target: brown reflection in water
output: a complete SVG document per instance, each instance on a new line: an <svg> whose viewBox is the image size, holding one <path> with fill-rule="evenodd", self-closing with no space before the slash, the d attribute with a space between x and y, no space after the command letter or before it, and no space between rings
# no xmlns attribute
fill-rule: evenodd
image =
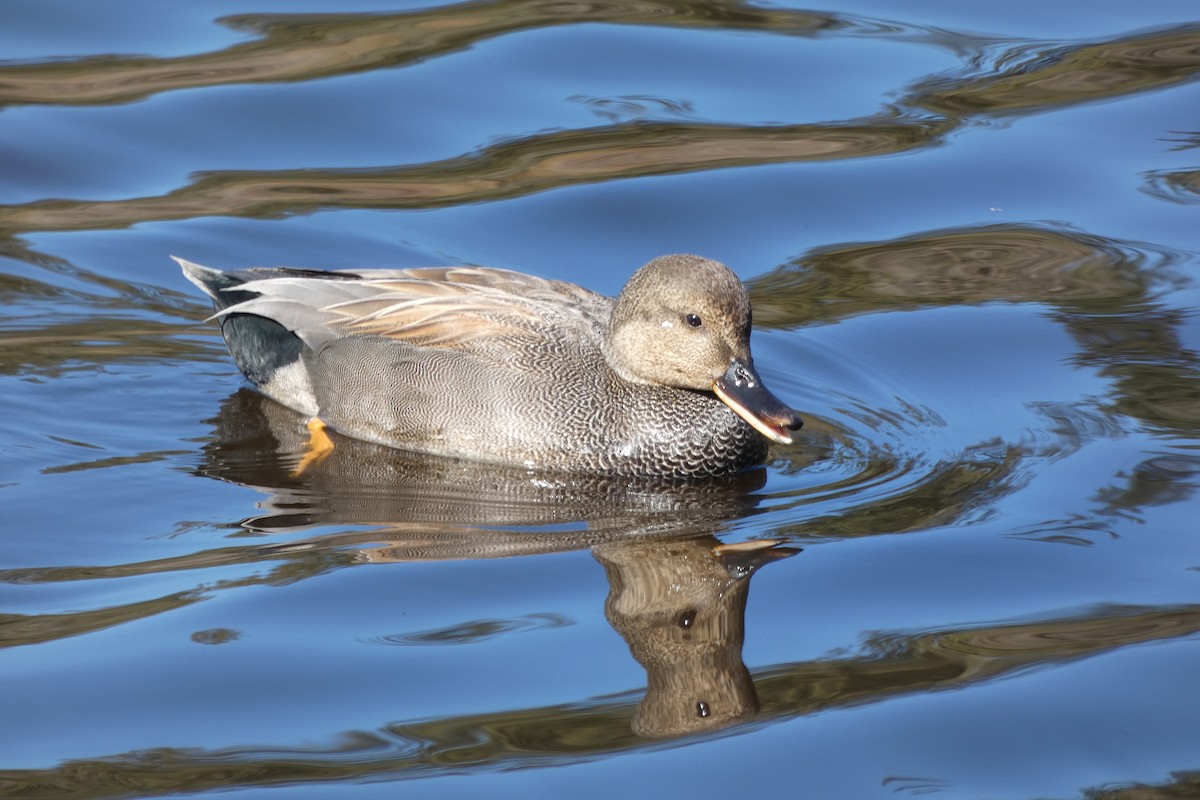
<svg viewBox="0 0 1200 800"><path fill-rule="evenodd" d="M1164 88L1193 80L1200 74L1200 26L1184 25L1164 30L1080 46L1056 47L1032 55L998 74L926 81L915 88L909 100L912 104L954 117L984 114L1000 115L1064 106Z"/></svg>
<svg viewBox="0 0 1200 800"><path fill-rule="evenodd" d="M185 187L161 196L105 201L46 200L0 207L0 232L12 235L35 231L67 231L122 228L141 222L176 220L215 215L261 218L308 213L324 208L419 209L499 200L574 185L650 175L673 174L730 167L857 157L894 153L924 145L948 131L944 122L888 114L865 120L836 125L741 126L674 122L633 122L596 128L539 134L486 148L473 155L420 165L350 170L301 170L208 172Z"/></svg>
<svg viewBox="0 0 1200 800"><path fill-rule="evenodd" d="M834 706L855 706L899 694L955 689L1039 665L1060 664L1138 644L1194 636L1200 629L1200 606L1136 607L1105 605L1075 616L1031 622L909 634L878 635L866 641L863 653L853 658L786 665L757 672L754 677L762 702L762 717L813 713Z"/></svg>
<svg viewBox="0 0 1200 800"><path fill-rule="evenodd" d="M405 723L386 723L373 730L330 731L326 747L239 746L217 749L166 747L65 762L49 769L0 769L0 792L10 796L74 800L159 795L284 784L313 786L331 782L414 778L565 765L613 753L635 751L655 744L630 732L635 702L624 695L587 702ZM754 677L762 709L752 725L785 721L806 715L933 691L951 691L1041 665L1061 664L1135 645L1200 634L1200 606L1154 608L1104 606L1085 614L1036 622L878 637L868 642L862 653L841 659L782 664L758 671Z"/></svg>
<svg viewBox="0 0 1200 800"><path fill-rule="evenodd" d="M500 35L558 25L596 23L648 25L702 29L715 28L806 35L850 25L836 16L802 11L764 8L737 0L681 1L677 0L496 0L464 3L408 13L304 14L242 14L217 20L231 28L256 34L258 39L216 52L172 58L100 56L65 62L0 67L0 105L35 103L90 104L126 102L158 92L250 82L293 82L410 64L468 48L480 41Z"/></svg>
<svg viewBox="0 0 1200 800"><path fill-rule="evenodd" d="M1134 783L1127 786L1116 787L1108 786L1084 790L1083 797L1087 800L1195 800L1200 797L1200 771L1177 771L1171 773L1172 780L1157 784Z"/></svg>
<svg viewBox="0 0 1200 800"><path fill-rule="evenodd" d="M159 196L107 201L46 200L0 208L0 231L10 236L26 232L123 228L138 223L217 215L257 218L306 213L322 208L428 208L501 199L584 183L750 165L868 157L906 151L939 142L971 115L998 114L1077 103L1155 89L1192 79L1200 66L1200 29L1185 27L1055 51L993 75L970 74L920 83L901 105L869 118L808 125L731 125L692 123L638 122L530 136L442 162L360 170L209 172L189 185ZM242 82L306 80L362 70L392 68L467 47L483 38L550 25L601 22L747 30L794 35L845 27L890 37L901 29L826 15L760 8L732 0L706 3L642 0L594 3L551 3L544 0L505 0L466 4L406 14L316 15L246 15L225 20L262 37L219 52L171 59L100 57L69 62L0 67L0 103L93 103L125 101L154 92ZM967 47L971 39L942 33L925 39L955 49ZM1186 173L1180 173L1169 185L1186 184Z"/></svg>
<svg viewBox="0 0 1200 800"><path fill-rule="evenodd" d="M582 183L750 165L864 157L911 150L942 138L956 123L889 110L869 118L828 124L743 126L699 123L631 122L592 129L537 134L441 162L370 169L210 172L166 195L105 201L46 200L0 208L0 233L11 236L34 231L66 231L123 228L139 223L218 215L255 218L308 213L321 208L426 208L504 199ZM483 39L527 29L592 22L758 31L795 36L848 27L894 36L896 28L800 11L762 8L735 0L622 0L618 2L548 2L544 0L498 0L400 14L244 15L223 20L229 25L257 33L262 38L215 53L173 58L103 56L67 62L0 66L0 103L99 103L127 101L156 92L249 82L310 80L350 72L401 66L465 48Z"/></svg>
<svg viewBox="0 0 1200 800"><path fill-rule="evenodd" d="M1180 332L1192 320L1190 313L1146 302L1128 306L1119 312L1079 313L1058 312L1056 316L1080 344L1081 350L1073 359L1076 364L1097 369L1103 375L1113 381L1114 387L1107 398L1109 410L1143 421L1150 430L1191 438L1200 425L1200 355L1183 344Z"/></svg>
<svg viewBox="0 0 1200 800"><path fill-rule="evenodd" d="M189 296L155 287L127 282L79 269L63 259L34 253L11 241L0 240L0 257L10 257L97 288L95 293L68 290L49 283L15 275L0 274L0 307L8 311L7 318L0 318L0 375L32 375L58 377L70 371L124 363L161 363L173 361L227 361L227 354L209 325L197 329L198 336L211 341L210 347L180 335L180 326L162 320L181 317L200 320L208 316Z"/></svg>
<svg viewBox="0 0 1200 800"><path fill-rule="evenodd" d="M850 538L920 531L961 522L975 512L993 506L1003 497L1018 489L1029 475L1021 470L1029 453L1026 447L993 440L966 448L951 459L932 465L915 460L906 464L872 464L873 472L890 475L891 481L904 484L904 488L872 500L855 502L826 516L810 517L801 522L781 524L777 532L802 540ZM872 483L868 475L854 477L848 493L856 491L859 485ZM872 462L880 460L872 453Z"/></svg>
<svg viewBox="0 0 1200 800"><path fill-rule="evenodd" d="M183 591L148 600L117 606L58 614L25 615L21 614L0 614L0 648L31 645L54 641L94 632L181 608L203 599L202 593L195 591ZM0 570L0 583L29 583L59 580L63 574L70 574L69 581L97 577L89 568L65 568L61 570Z"/></svg>
<svg viewBox="0 0 1200 800"><path fill-rule="evenodd" d="M59 377L68 372L97 366L130 363L160 364L172 361L220 361L219 343L214 338L212 348L180 337L180 326L147 319L131 319L118 316L100 315L92 319L25 326L0 330L0 375L33 374L49 377Z"/></svg>
<svg viewBox="0 0 1200 800"><path fill-rule="evenodd" d="M783 540L724 546L712 536L698 539L620 543L595 547L593 554L604 565L611 589L606 605L607 619L629 644L632 653L648 672L648 689L632 720L633 731L643 736L664 737L712 730L752 718L760 708L753 682L741 656L744 633L744 617L751 573L764 563L795 554L798 550L774 547Z"/></svg>
<svg viewBox="0 0 1200 800"><path fill-rule="evenodd" d="M898 26L831 14L764 7L737 0L621 0L617 2L548 2L544 0L493 0L397 14L243 14L217 21L258 38L214 52L170 58L106 55L61 62L0 66L0 105L37 103L94 104L126 102L159 92L250 82L294 82L411 64L465 49L486 39L522 31L569 24L599 23L745 31L791 35L810 35L841 29L887 36L915 33ZM1003 114L1107 98L1166 87L1193 79L1200 67L1200 27L1183 24L1174 28L1082 45L1047 46L1035 51L1023 44L1009 49L997 63L1016 64L998 73L934 79L917 85L907 103L954 118L983 114ZM916 37L956 50L968 50L980 42L941 31L926 31Z"/></svg>
<svg viewBox="0 0 1200 800"><path fill-rule="evenodd" d="M1022 225L1006 225L951 230L879 243L846 245L817 251L749 283L758 326L789 327L816 322L833 322L860 314L992 302L1043 304L1080 346L1074 363L1097 370L1115 382L1105 412L1142 420L1153 430L1190 435L1200 423L1200 355L1183 344L1180 332L1191 319L1187 313L1161 306L1156 298L1186 281L1170 269L1183 256L1163 249L1130 244L1064 229Z"/></svg>
<svg viewBox="0 0 1200 800"><path fill-rule="evenodd" d="M866 313L997 302L1045 304L1069 309L1111 312L1143 307L1154 293L1178 282L1165 269L1180 257L1142 245L1136 247L1111 239L1065 229L1028 225L998 225L952 229L875 243L855 243L814 250L790 265L750 281L756 326L779 327L835 321Z"/></svg>
<svg viewBox="0 0 1200 800"><path fill-rule="evenodd" d="M1151 172L1147 174L1145 191L1161 199L1182 204L1193 204L1200 203L1200 170L1184 170L1180 171L1169 171Z"/></svg>
<svg viewBox="0 0 1200 800"><path fill-rule="evenodd" d="M1200 355L1184 343L1182 332L1193 322L1189 313L1160 305L1158 298L1185 283L1171 268L1184 257L1169 251L1051 227L1005 225L948 230L877 243L851 244L814 251L790 265L750 281L756 325L785 328L838 321L863 314L998 302L1037 304L1077 342L1074 364L1096 371L1112 383L1106 395L1070 403L1030 403L1048 420L1041 436L1020 442L989 441L965 449L949 462L920 468L925 474L912 488L781 529L791 535L841 537L920 529L964 519L976 509L985 509L1032 477L1029 459L1059 458L1096 439L1120 438L1136 427L1187 439L1200 424ZM1194 497L1200 484L1190 457L1165 451L1134 467L1095 494L1096 511L1082 519L1049 521L1013 535L1040 540L1087 544L1111 534L1112 515L1140 515L1144 506ZM900 479L919 465L904 462L903 453L870 453L871 469ZM847 407L844 412L875 429L870 410ZM919 424L937 425L937 419L910 409ZM862 484L856 477L848 491Z"/></svg>

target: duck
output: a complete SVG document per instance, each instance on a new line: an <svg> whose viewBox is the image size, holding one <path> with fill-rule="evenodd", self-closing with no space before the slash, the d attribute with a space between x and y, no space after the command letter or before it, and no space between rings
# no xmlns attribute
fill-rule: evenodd
<svg viewBox="0 0 1200 800"><path fill-rule="evenodd" d="M504 269L469 266L329 271L281 267L261 267L223 271L174 257L186 277L210 298L227 347L241 372L265 396L309 418L313 451L327 451L334 443L326 431L403 450L558 472L677 478L722 477L764 464L770 443L788 445L803 424L800 416L765 387L750 356L751 302L743 284L726 264L693 254L656 257L636 271L615 299L571 283Z"/></svg>

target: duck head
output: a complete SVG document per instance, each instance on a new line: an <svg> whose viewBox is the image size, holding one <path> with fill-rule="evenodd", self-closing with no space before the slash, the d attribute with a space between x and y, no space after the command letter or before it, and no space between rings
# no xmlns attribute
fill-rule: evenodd
<svg viewBox="0 0 1200 800"><path fill-rule="evenodd" d="M792 433L803 426L800 417L765 388L754 367L750 351L751 307L747 292L735 274L724 264L692 255L670 255L654 259L635 273L616 300L606 337L605 354L611 366L622 378L634 382L713 392L724 403L769 440L790 445Z"/></svg>

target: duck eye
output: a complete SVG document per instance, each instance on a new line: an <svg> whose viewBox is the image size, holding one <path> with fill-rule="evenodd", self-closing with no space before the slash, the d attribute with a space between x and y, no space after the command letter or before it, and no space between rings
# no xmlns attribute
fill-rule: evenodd
<svg viewBox="0 0 1200 800"><path fill-rule="evenodd" d="M684 318L687 324L692 327L699 327L702 323L701 319L698 315L694 314L689 314Z"/></svg>

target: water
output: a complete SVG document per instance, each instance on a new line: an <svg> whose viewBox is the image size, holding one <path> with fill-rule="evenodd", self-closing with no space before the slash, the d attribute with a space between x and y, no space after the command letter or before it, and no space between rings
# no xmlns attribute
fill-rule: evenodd
<svg viewBox="0 0 1200 800"><path fill-rule="evenodd" d="M359 2L74 3L8 2L0 37L0 444L1 794L17 797L448 797L655 793L664 796L1119 798L1198 795L1200 572L1194 537L1200 467L1197 124L1200 27L1193 3L843 3L831 11L735 2L486 2L429 6ZM755 305L755 359L770 387L804 414L806 432L762 470L717 484L671 486L527 474L347 444L317 470L295 477L303 422L244 388L198 296L167 255L225 268L262 264L339 268L469 263L516 268L614 293L640 263L683 250L727 261L748 283Z"/></svg>

